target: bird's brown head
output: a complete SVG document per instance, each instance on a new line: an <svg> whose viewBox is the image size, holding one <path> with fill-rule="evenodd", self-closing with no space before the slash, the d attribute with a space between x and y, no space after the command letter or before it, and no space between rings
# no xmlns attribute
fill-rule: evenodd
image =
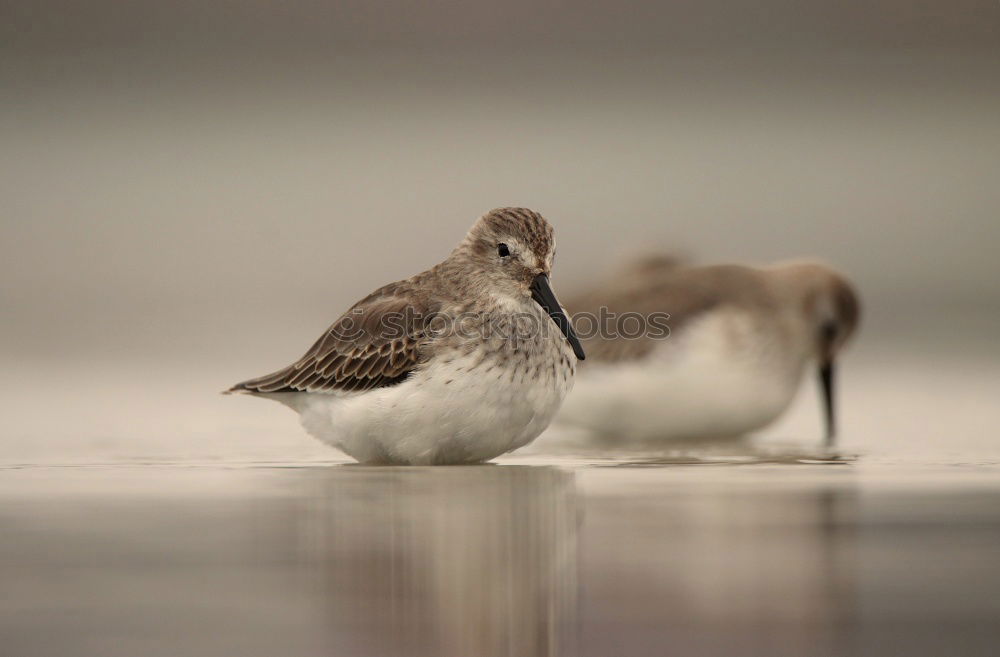
<svg viewBox="0 0 1000 657"><path fill-rule="evenodd" d="M527 291L533 278L540 273L550 276L555 248L553 229L540 214L526 208L499 208L491 211L482 216L471 229L460 247L464 254L485 271L499 274L498 278L516 281L522 291Z"/></svg>
<svg viewBox="0 0 1000 657"><path fill-rule="evenodd" d="M854 288L844 276L828 266L813 262L796 262L774 267L773 272L798 302L796 315L804 318L807 326L813 337L813 349L819 365L819 375L827 425L826 438L828 445L832 445L836 430L834 407L834 388L835 362L839 353L853 336L860 320L860 301Z"/></svg>
<svg viewBox="0 0 1000 657"><path fill-rule="evenodd" d="M460 245L456 248L451 257L474 272L476 286L485 288L495 295L516 300L532 299L546 311L563 333L579 358L583 360L583 352L570 324L549 285L555 253L554 230L539 213L525 208L498 208L486 213L476 222Z"/></svg>
<svg viewBox="0 0 1000 657"><path fill-rule="evenodd" d="M831 269L816 265L816 272L812 283L814 287L808 291L804 300L806 314L815 324L818 360L823 364L831 363L856 332L860 319L860 301L853 285L839 273Z"/></svg>
<svg viewBox="0 0 1000 657"><path fill-rule="evenodd" d="M814 352L818 361L823 364L833 361L842 348L850 341L856 331L860 318L860 301L853 285L841 274L827 265L811 261L784 262L772 268L773 273L789 293L789 298L796 300L792 310L806 321L814 338Z"/></svg>

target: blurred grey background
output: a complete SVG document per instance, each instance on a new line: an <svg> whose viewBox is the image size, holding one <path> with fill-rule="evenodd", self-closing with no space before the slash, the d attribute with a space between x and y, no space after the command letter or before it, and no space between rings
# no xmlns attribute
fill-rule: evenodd
<svg viewBox="0 0 1000 657"><path fill-rule="evenodd" d="M164 431L163 445L180 433L211 443L228 439L243 450L247 430L281 430L304 442L277 409L253 400L221 400L210 395L235 381L279 367L298 356L346 306L381 284L407 276L442 259L481 213L502 204L538 209L555 225L559 247L555 287L564 298L635 249L676 249L706 261L764 261L811 254L833 262L857 282L865 300L866 318L859 350L912 344L910 354L945 353L923 369L939 372L952 353L964 353L964 363L995 371L993 335L1000 312L1000 216L1000 4L992 0L941 2L554 2L463 3L226 1L94 2L6 0L0 7L0 199L0 308L9 415L7 453L38 455L57 448L47 437L71 425L87 436L88 445L135 440L128 433Z"/></svg>

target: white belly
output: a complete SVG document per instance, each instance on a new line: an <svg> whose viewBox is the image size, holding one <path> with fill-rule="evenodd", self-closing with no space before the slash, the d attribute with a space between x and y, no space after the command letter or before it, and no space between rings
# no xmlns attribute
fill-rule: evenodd
<svg viewBox="0 0 1000 657"><path fill-rule="evenodd" d="M804 360L800 346L782 342L781 336L761 334L759 326L751 327L741 316L712 315L684 329L682 336L671 336L646 360L621 364L587 363L578 373L574 391L566 400L556 420L557 425L584 429L612 442L708 439L736 437L763 427L776 419L790 405L800 381Z"/></svg>
<svg viewBox="0 0 1000 657"><path fill-rule="evenodd" d="M399 385L358 393L328 394L295 393L295 398L284 401L300 412L302 424L311 435L342 450L361 462L419 464L472 463L490 459L528 444L547 427L573 383L573 373L558 367L527 368L517 359L508 360L508 367L491 366L491 360L482 361L477 351L445 363L445 359L435 359Z"/></svg>

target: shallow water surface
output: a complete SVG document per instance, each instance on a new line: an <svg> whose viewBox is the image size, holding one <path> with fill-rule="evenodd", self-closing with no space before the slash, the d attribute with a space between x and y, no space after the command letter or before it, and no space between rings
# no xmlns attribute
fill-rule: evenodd
<svg viewBox="0 0 1000 657"><path fill-rule="evenodd" d="M0 602L0 632L9 655L430 655L463 656L730 654L791 655L896 654L993 654L1000 611L1000 480L994 467L899 468L853 465L726 464L601 467L615 464L523 457L496 465L444 468L373 468L344 464L288 466L88 466L7 468L0 475L0 576L6 593Z"/></svg>

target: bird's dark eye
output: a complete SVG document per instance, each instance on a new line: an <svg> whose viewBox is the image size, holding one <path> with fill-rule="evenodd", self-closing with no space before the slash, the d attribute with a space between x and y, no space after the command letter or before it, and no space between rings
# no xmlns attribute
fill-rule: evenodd
<svg viewBox="0 0 1000 657"><path fill-rule="evenodd" d="M826 321L821 325L820 330L821 338L828 343L832 343L837 337L839 330L837 323L834 321Z"/></svg>
<svg viewBox="0 0 1000 657"><path fill-rule="evenodd" d="M509 257L510 253L509 247L504 243L500 243L497 245L498 255L501 257Z"/></svg>

